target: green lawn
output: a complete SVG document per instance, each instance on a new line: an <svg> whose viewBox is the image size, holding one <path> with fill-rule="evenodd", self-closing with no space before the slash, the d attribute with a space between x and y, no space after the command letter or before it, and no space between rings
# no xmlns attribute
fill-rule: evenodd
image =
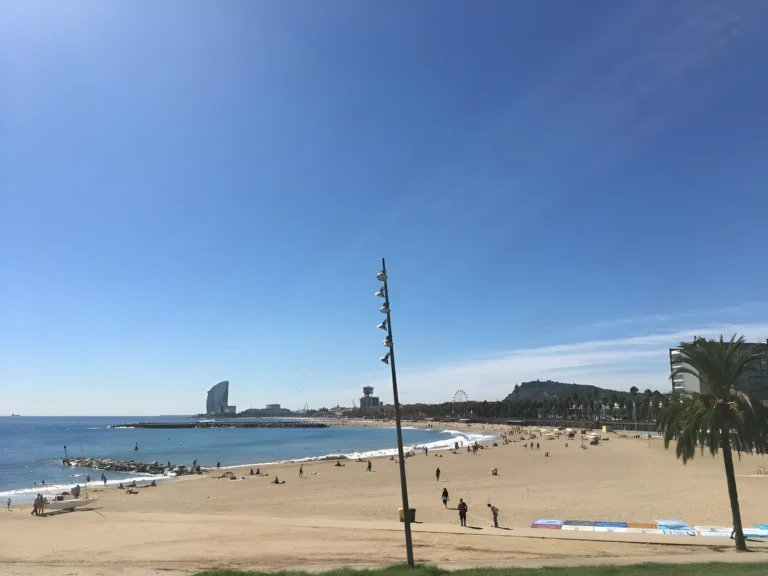
<svg viewBox="0 0 768 576"><path fill-rule="evenodd" d="M727 576L763 576L768 574L768 564L760 563L707 563L697 564L644 564L629 566L593 566L571 567L529 568L480 568L454 571L450 571L428 566L420 566L414 569L403 566L395 566L379 570L358 570L346 569L323 572L320 576L444 576L450 574L450 576ZM261 572L247 572L223 570L202 572L196 576L317 576L319 575L296 571L267 573Z"/></svg>

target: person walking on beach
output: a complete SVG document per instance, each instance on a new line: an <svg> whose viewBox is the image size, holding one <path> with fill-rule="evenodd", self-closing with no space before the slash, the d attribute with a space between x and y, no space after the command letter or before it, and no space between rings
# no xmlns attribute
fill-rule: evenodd
<svg viewBox="0 0 768 576"><path fill-rule="evenodd" d="M303 464L300 464L299 474L299 478L303 478Z"/></svg>
<svg viewBox="0 0 768 576"><path fill-rule="evenodd" d="M458 507L459 514L460 520L460 525L466 528L466 520L468 508L467 504L461 498Z"/></svg>
<svg viewBox="0 0 768 576"><path fill-rule="evenodd" d="M498 528L498 519L499 509L490 503L488 503L488 507L492 513L494 525L494 527Z"/></svg>
<svg viewBox="0 0 768 576"><path fill-rule="evenodd" d="M447 509L447 505L449 500L449 494L447 488L444 488L442 494L441 498L445 508Z"/></svg>
<svg viewBox="0 0 768 576"><path fill-rule="evenodd" d="M220 469L220 462L217 462L217 469Z"/></svg>
<svg viewBox="0 0 768 576"><path fill-rule="evenodd" d="M368 460L367 465L367 470L368 472L372 471L372 461L370 460Z"/></svg>
<svg viewBox="0 0 768 576"><path fill-rule="evenodd" d="M7 501L7 506L6 510L8 511L11 511L11 498L8 498Z"/></svg>
<svg viewBox="0 0 768 576"><path fill-rule="evenodd" d="M439 466L436 470L436 479L439 483L440 477L441 472Z"/></svg>

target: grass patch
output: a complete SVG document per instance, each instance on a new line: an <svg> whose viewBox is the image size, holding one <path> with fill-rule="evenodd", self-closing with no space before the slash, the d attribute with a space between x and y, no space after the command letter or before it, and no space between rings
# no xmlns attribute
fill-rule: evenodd
<svg viewBox="0 0 768 576"><path fill-rule="evenodd" d="M521 568L479 568L451 571L429 566L417 566L414 570L404 566L394 566L376 570L364 570L342 569L319 573L322 576L497 576L724 576L765 576L768 572L768 563L703 563L681 564L655 564L649 563L629 566L591 566L569 567ZM225 570L213 570L199 573L195 576L318 576L318 573L312 573L297 571L269 572L248 572Z"/></svg>

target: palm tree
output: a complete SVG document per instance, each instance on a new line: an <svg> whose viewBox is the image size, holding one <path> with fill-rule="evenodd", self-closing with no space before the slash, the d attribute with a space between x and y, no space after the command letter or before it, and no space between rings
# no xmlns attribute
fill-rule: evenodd
<svg viewBox="0 0 768 576"><path fill-rule="evenodd" d="M639 389L635 386L630 387L630 392L633 398L633 409L635 424L637 419L636 412L636 397L639 391Z"/></svg>
<svg viewBox="0 0 768 576"><path fill-rule="evenodd" d="M749 397L734 387L740 376L751 369L761 357L756 350L745 343L744 338L734 335L729 342L724 342L722 335L719 341L698 338L692 343L683 343L678 357L680 364L673 369L671 379L680 374L690 374L700 379L702 392L674 399L661 413L659 424L664 434L664 444L667 449L671 440L677 437L676 456L686 462L694 457L697 446L703 452L707 447L713 457L722 450L737 550L747 550L742 527L732 454L732 447L741 452L764 454L768 449L766 420L761 408L756 411Z"/></svg>
<svg viewBox="0 0 768 576"><path fill-rule="evenodd" d="M658 390L654 390L653 395L653 408L656 415L658 415L660 407L662 396ZM652 414L651 419L657 419Z"/></svg>

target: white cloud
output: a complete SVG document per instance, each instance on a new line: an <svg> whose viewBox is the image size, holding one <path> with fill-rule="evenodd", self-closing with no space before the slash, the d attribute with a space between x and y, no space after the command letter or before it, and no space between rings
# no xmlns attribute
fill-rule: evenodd
<svg viewBox="0 0 768 576"><path fill-rule="evenodd" d="M513 350L505 354L436 366L410 368L403 365L397 373L401 402L448 402L458 388L466 391L470 399L485 400L501 399L511 392L515 383L537 379L588 384L619 390L629 390L633 385L643 390L647 388L668 392L670 388L668 350L682 341L690 341L695 336L718 338L722 333L726 339L735 333L744 335L749 340L765 339L768 334L768 324L726 324L687 328L608 340L597 340L529 349ZM350 395L357 398L360 385L373 385L384 400L391 401L389 373L374 377L361 378L354 386L339 392L342 399Z"/></svg>

